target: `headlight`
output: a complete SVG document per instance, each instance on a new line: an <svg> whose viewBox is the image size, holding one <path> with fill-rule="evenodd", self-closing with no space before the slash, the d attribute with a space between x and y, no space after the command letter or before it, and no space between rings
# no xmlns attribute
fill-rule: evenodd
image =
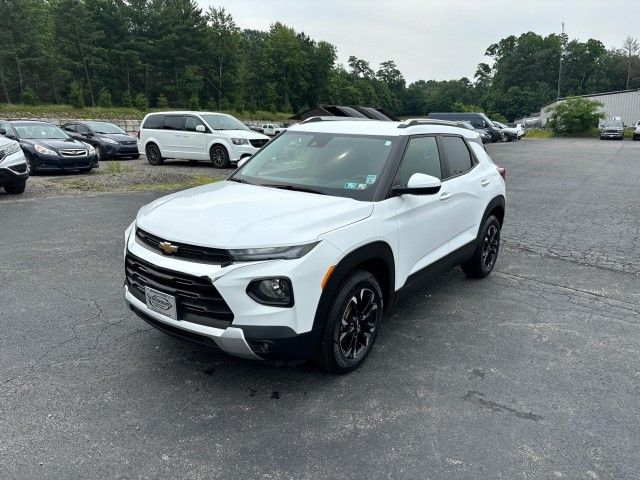
<svg viewBox="0 0 640 480"><path fill-rule="evenodd" d="M232 138L231 140L234 145L241 145L248 144L248 140L244 138Z"/></svg>
<svg viewBox="0 0 640 480"><path fill-rule="evenodd" d="M98 139L106 143L111 144L118 144L118 142L110 138L105 137L101 137Z"/></svg>
<svg viewBox="0 0 640 480"><path fill-rule="evenodd" d="M35 145L35 151L39 153L45 155L49 155L56 156L59 154L53 150L52 150L41 145Z"/></svg>
<svg viewBox="0 0 640 480"><path fill-rule="evenodd" d="M249 297L261 304L270 306L291 307L294 305L293 291L290 279L283 277L277 277L273 278L257 279L250 282L246 290Z"/></svg>
<svg viewBox="0 0 640 480"><path fill-rule="evenodd" d="M318 242L313 242L313 243L302 245L281 247L242 249L235 249L229 250L229 254L234 261L257 261L264 260L287 259L295 259L300 258L305 255L315 247Z"/></svg>
<svg viewBox="0 0 640 480"><path fill-rule="evenodd" d="M94 147L92 145L85 143L84 145L87 147L88 155L92 155L96 153L96 151Z"/></svg>
<svg viewBox="0 0 640 480"><path fill-rule="evenodd" d="M20 150L20 146L18 142L13 141L3 147L4 155L7 156L15 153L19 151Z"/></svg>

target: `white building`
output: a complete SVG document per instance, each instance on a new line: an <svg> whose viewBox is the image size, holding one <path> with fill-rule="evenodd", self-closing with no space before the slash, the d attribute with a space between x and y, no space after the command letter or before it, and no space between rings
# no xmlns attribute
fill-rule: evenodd
<svg viewBox="0 0 640 480"><path fill-rule="evenodd" d="M605 119L609 119L613 117L621 117L625 124L631 125L640 120L640 88L633 90L628 90L587 95L583 95L579 97L600 102L603 106L599 109L605 114ZM557 104L571 97L562 98L542 107L540 117L541 125L546 125L552 112L551 111Z"/></svg>

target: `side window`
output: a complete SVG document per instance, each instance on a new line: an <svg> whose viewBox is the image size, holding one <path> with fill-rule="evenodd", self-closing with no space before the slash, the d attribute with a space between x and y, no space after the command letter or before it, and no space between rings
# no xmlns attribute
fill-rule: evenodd
<svg viewBox="0 0 640 480"><path fill-rule="evenodd" d="M396 178L394 185L406 186L411 176L416 173L428 174L441 180L442 176L440 158L436 138L434 137L417 137L410 140Z"/></svg>
<svg viewBox="0 0 640 480"><path fill-rule="evenodd" d="M147 129L162 129L163 125L164 115L151 115L147 117L142 126L142 128Z"/></svg>
<svg viewBox="0 0 640 480"><path fill-rule="evenodd" d="M443 148L449 171L449 176L455 176L463 173L471 169L473 165L471 154L462 138L453 136L445 136L441 138L441 143Z"/></svg>
<svg viewBox="0 0 640 480"><path fill-rule="evenodd" d="M181 115L166 115L164 118L164 122L163 126L164 130L184 130L185 117Z"/></svg>
<svg viewBox="0 0 640 480"><path fill-rule="evenodd" d="M196 130L196 126L200 125L204 126L204 124L201 120L196 117L191 116L187 116L185 122L185 130L187 131L191 131L195 132Z"/></svg>
<svg viewBox="0 0 640 480"><path fill-rule="evenodd" d="M68 124L64 126L63 125L62 129L67 132L75 132L75 124Z"/></svg>

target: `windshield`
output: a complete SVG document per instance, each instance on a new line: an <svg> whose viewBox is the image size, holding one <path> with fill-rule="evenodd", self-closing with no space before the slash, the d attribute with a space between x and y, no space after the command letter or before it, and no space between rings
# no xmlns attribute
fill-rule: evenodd
<svg viewBox="0 0 640 480"><path fill-rule="evenodd" d="M613 120L605 122L604 126L607 127L618 127L623 128L623 122L621 121L616 120Z"/></svg>
<svg viewBox="0 0 640 480"><path fill-rule="evenodd" d="M314 191L321 193L369 201L373 199L375 191L381 180L381 175L388 159L396 138L325 133L297 132L289 131L274 140L253 156L231 179L266 186Z"/></svg>
<svg viewBox="0 0 640 480"><path fill-rule="evenodd" d="M494 125L496 125L498 128L503 129L507 127L505 125L501 123L496 121L492 121Z"/></svg>
<svg viewBox="0 0 640 480"><path fill-rule="evenodd" d="M103 134L126 134L126 132L119 127L113 124L105 122L86 122L90 129L96 133Z"/></svg>
<svg viewBox="0 0 640 480"><path fill-rule="evenodd" d="M466 128L470 130L475 130L475 129L471 123L467 121L463 121L461 122L464 126L464 128Z"/></svg>
<svg viewBox="0 0 640 480"><path fill-rule="evenodd" d="M19 137L25 139L69 139L70 137L58 127L50 124L32 124L14 125Z"/></svg>
<svg viewBox="0 0 640 480"><path fill-rule="evenodd" d="M234 117L229 115L223 114L201 114L200 116L204 119L207 124L214 130L248 130L250 129Z"/></svg>

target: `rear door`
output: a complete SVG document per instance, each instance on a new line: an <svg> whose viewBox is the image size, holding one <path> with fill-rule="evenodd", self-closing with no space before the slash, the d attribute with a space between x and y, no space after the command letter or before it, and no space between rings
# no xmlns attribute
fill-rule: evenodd
<svg viewBox="0 0 640 480"><path fill-rule="evenodd" d="M159 134L162 144L160 148L163 156L174 158L189 158L184 156L183 149L183 139L185 123L185 115L164 115L163 130Z"/></svg>
<svg viewBox="0 0 640 480"><path fill-rule="evenodd" d="M407 194L390 199L394 204L397 214L399 247L398 252L399 275L404 278L418 271L443 256L446 249L445 244L451 239L454 211L449 192L443 189L435 195L417 195ZM441 178L444 172L437 140L435 136L417 136L410 139L393 185L398 186L406 186L409 179L414 173L421 173Z"/></svg>
<svg viewBox="0 0 640 480"><path fill-rule="evenodd" d="M442 135L439 140L445 163L445 172L442 189L451 193L451 203L456 212L452 222L452 232L453 250L475 239L477 234L478 222L484 212L485 204L485 191L494 179L480 165L473 154L471 148L462 137L451 135Z"/></svg>
<svg viewBox="0 0 640 480"><path fill-rule="evenodd" d="M187 115L185 119L183 136L182 137L182 150L185 158L192 160L206 160L210 157L207 151L207 132L211 132L201 119L192 115ZM199 124L206 130L203 132L199 132L195 129Z"/></svg>

